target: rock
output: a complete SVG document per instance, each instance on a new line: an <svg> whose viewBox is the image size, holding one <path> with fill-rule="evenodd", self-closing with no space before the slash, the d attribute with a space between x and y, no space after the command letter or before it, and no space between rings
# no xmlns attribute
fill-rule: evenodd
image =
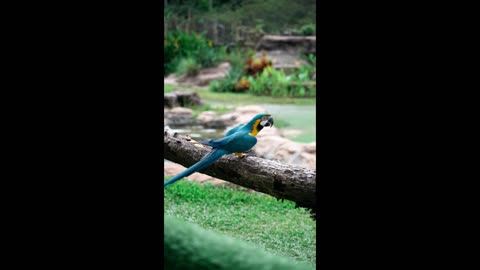
<svg viewBox="0 0 480 270"><path fill-rule="evenodd" d="M168 76L164 78L164 84L167 84L178 85L177 79L178 79L176 75L173 73Z"/></svg>
<svg viewBox="0 0 480 270"><path fill-rule="evenodd" d="M164 94L164 107L167 108L172 108L176 106L177 106L177 98L175 94L171 93L168 93Z"/></svg>
<svg viewBox="0 0 480 270"><path fill-rule="evenodd" d="M281 136L288 138L292 138L300 135L301 133L302 135L302 131L297 129L282 129L281 134Z"/></svg>
<svg viewBox="0 0 480 270"><path fill-rule="evenodd" d="M231 114L219 115L212 111L208 111L200 113L196 120L196 123L202 125L206 128L220 128L218 129L224 128L229 125L233 122L236 116Z"/></svg>
<svg viewBox="0 0 480 270"><path fill-rule="evenodd" d="M212 111L204 111L199 114L196 119L197 124L201 124L202 125L206 123L208 123L215 120L218 117L216 112Z"/></svg>
<svg viewBox="0 0 480 270"><path fill-rule="evenodd" d="M211 177L211 176L205 174L199 173L195 173L187 177L188 180L200 183L210 183L215 186L220 185L237 186L237 185L230 183L226 181ZM167 162L165 163L164 164L164 175L172 177L180 173L186 169L185 167L176 163L171 162Z"/></svg>
<svg viewBox="0 0 480 270"><path fill-rule="evenodd" d="M195 92L190 91L186 90L177 90L172 92L172 94L176 95L177 99L177 103L182 107L196 105L203 105L203 103L201 100L199 95Z"/></svg>
<svg viewBox="0 0 480 270"><path fill-rule="evenodd" d="M313 169L316 168L315 143L305 144L291 141L285 138L277 136L262 136L264 137L257 136L258 142L253 148L254 154L260 157L272 160L277 160L284 163ZM265 131L263 130L259 134L259 135Z"/></svg>
<svg viewBox="0 0 480 270"><path fill-rule="evenodd" d="M303 147L302 146L300 143L295 143L297 142L288 141L290 142L281 145L280 149L285 149L288 153L293 154L299 152L301 152Z"/></svg>
<svg viewBox="0 0 480 270"><path fill-rule="evenodd" d="M164 175L167 176L174 176L179 173L186 169L182 166L176 163L170 162L165 162L164 165Z"/></svg>
<svg viewBox="0 0 480 270"><path fill-rule="evenodd" d="M239 107L234 111L243 114L253 114L255 115L261 113L267 113L267 111L263 108L259 106L255 105L250 105L246 106L243 106Z"/></svg>
<svg viewBox="0 0 480 270"><path fill-rule="evenodd" d="M292 53L284 51L280 51L276 50L274 51L270 51L266 52L266 57L272 61L272 67L276 69L291 70L299 69L297 68L301 65L307 65L308 63L304 60L301 58L301 54L299 53ZM260 54L262 53L257 53Z"/></svg>
<svg viewBox="0 0 480 270"><path fill-rule="evenodd" d="M266 136L264 137L257 137L257 143L254 147L254 152L257 156L268 159L278 159L276 156L276 150L279 146L288 142L289 142L289 140L278 136Z"/></svg>
<svg viewBox="0 0 480 270"><path fill-rule="evenodd" d="M266 110L258 106L246 106L242 107L238 107L235 111L223 114L224 115L218 115L212 111L202 112L197 118L196 123L208 128L226 128L225 134L230 129L240 124L244 124L251 120L253 116L259 113L265 113ZM274 134L278 134L276 130Z"/></svg>
<svg viewBox="0 0 480 270"><path fill-rule="evenodd" d="M191 91L179 90L172 91L174 92L164 94L164 107L171 108L178 106L185 107L185 106L198 105L202 105L203 103L197 93Z"/></svg>
<svg viewBox="0 0 480 270"><path fill-rule="evenodd" d="M272 60L272 66L277 69L296 69L301 65L309 64L301 58L301 55L310 54L316 54L316 36L286 36L264 35L258 43L256 49L258 58L265 50L267 59Z"/></svg>
<svg viewBox="0 0 480 270"><path fill-rule="evenodd" d="M316 54L316 36L284 36L268 35L264 35L258 42L256 47L256 51L263 51L261 50L270 51L276 51L274 50L282 51L290 53L311 54Z"/></svg>
<svg viewBox="0 0 480 270"><path fill-rule="evenodd" d="M165 119L164 125L173 126L180 126L191 125L193 122L193 110L186 108L181 107L177 107L167 111L164 110L165 114Z"/></svg>
<svg viewBox="0 0 480 270"><path fill-rule="evenodd" d="M236 123L239 116L238 113L227 113L225 114L220 116L220 120L221 120L225 128L226 127L232 125Z"/></svg>
<svg viewBox="0 0 480 270"><path fill-rule="evenodd" d="M311 142L313 143L305 144L304 149L305 152L312 154L316 154L316 142Z"/></svg>
<svg viewBox="0 0 480 270"><path fill-rule="evenodd" d="M316 168L316 155L303 152L302 152L297 160L298 160L300 164L299 165L303 167L310 168Z"/></svg>
<svg viewBox="0 0 480 270"><path fill-rule="evenodd" d="M227 76L231 67L228 62L224 62L216 67L206 68L200 70L197 76L189 76L191 77L184 76L177 78L177 82L190 85L197 86L204 86L208 85L211 81L216 80L221 80Z"/></svg>

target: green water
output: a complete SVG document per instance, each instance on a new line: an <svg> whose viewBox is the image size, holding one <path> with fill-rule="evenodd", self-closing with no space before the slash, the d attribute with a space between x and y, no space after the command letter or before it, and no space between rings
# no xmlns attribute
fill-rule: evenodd
<svg viewBox="0 0 480 270"><path fill-rule="evenodd" d="M300 106L296 105L286 105L264 104L258 104L258 106L264 108L274 117L275 121L279 123L278 127L282 130L287 131L287 130L298 131L296 132L292 132L291 136L286 135L284 136L294 141L307 143L316 141L316 105L304 105ZM295 133L302 132L299 134Z"/></svg>

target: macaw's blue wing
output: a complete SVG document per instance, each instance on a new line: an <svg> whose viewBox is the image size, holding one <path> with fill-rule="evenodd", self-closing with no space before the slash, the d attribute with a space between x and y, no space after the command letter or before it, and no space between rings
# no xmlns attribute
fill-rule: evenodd
<svg viewBox="0 0 480 270"><path fill-rule="evenodd" d="M204 142L204 144L208 145L216 149L221 149L229 152L230 153L241 153L249 150L255 145L257 141L256 137L249 135L248 132L241 130L229 136L220 139Z"/></svg>
<svg viewBox="0 0 480 270"><path fill-rule="evenodd" d="M233 134L219 139L218 139L201 142L202 144L210 146L214 148L222 149L225 146L229 143L233 141L234 139L238 137L236 133Z"/></svg>
<svg viewBox="0 0 480 270"><path fill-rule="evenodd" d="M243 125L244 124L240 124L238 125L227 132L225 136L228 136L233 134L239 130L240 130L240 129Z"/></svg>

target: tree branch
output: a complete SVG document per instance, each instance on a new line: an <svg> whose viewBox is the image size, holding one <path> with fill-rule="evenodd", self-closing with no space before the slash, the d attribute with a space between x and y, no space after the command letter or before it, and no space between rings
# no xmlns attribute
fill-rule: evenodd
<svg viewBox="0 0 480 270"><path fill-rule="evenodd" d="M296 202L298 207L302 207L309 208L316 212L316 170L293 166L270 160L249 156L245 157L241 159L233 155L225 155L212 165L199 172L260 192L265 193L280 199L286 199ZM170 130L164 130L164 150L165 158L169 160L180 164L186 167L190 167L201 159L212 148L200 144L187 137L174 133Z"/></svg>

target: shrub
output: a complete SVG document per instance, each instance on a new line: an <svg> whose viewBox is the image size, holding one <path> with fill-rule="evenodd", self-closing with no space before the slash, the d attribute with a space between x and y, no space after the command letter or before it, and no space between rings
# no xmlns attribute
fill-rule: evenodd
<svg viewBox="0 0 480 270"><path fill-rule="evenodd" d="M245 52L242 54L238 52L228 56L231 68L227 76L222 80L210 82L209 90L216 92L248 92L254 95L262 96L289 96L294 97L315 96L315 85L310 82L314 81L316 76L315 66L316 58L314 55L307 55L307 60L314 65L301 65L298 62L298 68L291 74L287 76L283 70L277 70L271 67L271 60L268 60L264 51L261 58L253 58L253 52L248 53L248 57L246 63L244 61Z"/></svg>
<svg viewBox="0 0 480 270"><path fill-rule="evenodd" d="M229 72L227 76L222 80L216 81L212 81L209 86L209 90L216 92L238 92L236 88L236 85L240 78L242 73L237 70L232 68Z"/></svg>
<svg viewBox="0 0 480 270"><path fill-rule="evenodd" d="M230 63L231 67L227 76L223 80L211 82L209 86L209 90L216 92L243 92L247 91L247 87L244 85L249 82L247 80L244 76L245 68L245 60L247 55L253 55L253 52L251 50L237 49L224 57Z"/></svg>
<svg viewBox="0 0 480 270"><path fill-rule="evenodd" d="M308 36L315 35L316 33L316 25L314 24L309 24L302 26L300 30L301 32L304 36Z"/></svg>
<svg viewBox="0 0 480 270"><path fill-rule="evenodd" d="M176 69L176 73L179 75L194 76L198 74L201 67L194 58L190 57L186 58L183 58L180 60Z"/></svg>
<svg viewBox="0 0 480 270"><path fill-rule="evenodd" d="M260 75L255 78L252 76L248 76L249 86L249 92L255 95L302 97L307 96L307 89L308 91L308 96L316 96L314 85L309 83L312 79L310 75L312 67L310 66L306 66L302 69L301 67L297 72L287 76L282 70L276 70L270 67L266 68Z"/></svg>
<svg viewBox="0 0 480 270"><path fill-rule="evenodd" d="M218 63L224 56L225 50L223 47L219 48L215 48L212 42L204 38L203 34L188 33L177 31L169 32L164 40L164 75L167 75L177 70L177 67L182 59L187 58L193 58L200 67L209 67Z"/></svg>
<svg viewBox="0 0 480 270"><path fill-rule="evenodd" d="M272 66L272 62L271 60L266 58L266 52L262 50L262 55L260 59L256 58L253 57L253 55L249 56L249 57L247 61L245 71L246 75L249 75L255 77L259 74L262 73L265 68L270 67Z"/></svg>

